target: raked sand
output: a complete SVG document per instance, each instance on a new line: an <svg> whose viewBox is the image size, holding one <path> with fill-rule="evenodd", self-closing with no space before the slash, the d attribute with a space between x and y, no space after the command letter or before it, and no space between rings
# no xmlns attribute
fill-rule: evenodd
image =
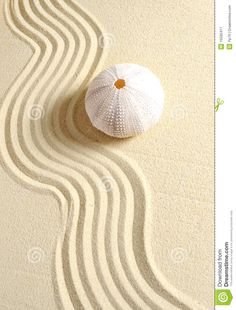
<svg viewBox="0 0 236 310"><path fill-rule="evenodd" d="M33 0L1 0L1 7L5 9L6 21L1 8L0 17L0 64L1 68L0 91L1 104L0 117L1 164L0 175L0 232L1 236L0 303L1 309L129 309L181 309L188 310L213 309L213 163L213 133L214 129L213 96L213 4L208 1L155 1ZM146 133L136 138L120 140L111 138L92 128L84 109L84 96L87 84L94 75L109 65L127 62L139 63L150 68L161 80L165 93L165 106L161 121Z"/></svg>

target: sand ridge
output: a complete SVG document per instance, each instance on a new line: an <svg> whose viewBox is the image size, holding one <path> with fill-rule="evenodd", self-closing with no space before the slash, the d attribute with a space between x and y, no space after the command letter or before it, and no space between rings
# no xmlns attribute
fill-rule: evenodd
<svg viewBox="0 0 236 310"><path fill-rule="evenodd" d="M205 309L179 292L168 283L152 262L152 256L149 244L149 224L150 193L144 177L138 167L118 151L114 153L91 141L78 131L74 122L74 110L81 98L84 87L101 65L104 57L104 51L98 44L102 31L96 22L74 1L24 0L24 1L5 1L6 16L11 29L30 45L34 51L32 58L10 89L5 98L1 112L1 137L4 145L1 151L6 164L21 180L42 190L49 191L57 197L62 213L62 231L55 250L55 287L58 299L65 309ZM104 177L111 180L112 190L108 191L103 181Z"/></svg>

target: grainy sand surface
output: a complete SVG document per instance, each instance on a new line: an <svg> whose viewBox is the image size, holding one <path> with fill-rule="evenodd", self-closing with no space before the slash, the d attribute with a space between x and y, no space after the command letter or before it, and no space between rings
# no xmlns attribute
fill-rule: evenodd
<svg viewBox="0 0 236 310"><path fill-rule="evenodd" d="M213 2L206 1L156 0L145 1L43 0L1 0L0 21L0 65L1 69L0 88L1 107L0 116L1 165L0 170L0 309L133 309L194 310L213 309L213 65ZM138 63L150 68L161 80L165 93L165 103L164 112L159 123L146 133L136 138L120 140L111 138L92 128L84 109L84 97L86 86L93 76L109 65L126 62Z"/></svg>

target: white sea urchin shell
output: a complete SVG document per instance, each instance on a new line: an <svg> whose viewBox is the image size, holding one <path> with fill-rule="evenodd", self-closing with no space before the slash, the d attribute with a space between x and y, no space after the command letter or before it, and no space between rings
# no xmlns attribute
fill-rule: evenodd
<svg viewBox="0 0 236 310"><path fill-rule="evenodd" d="M85 100L85 107L88 115L93 126L111 136L122 138L133 136L142 133L155 124L159 119L162 111L164 100L164 94L159 79L148 69L142 66L135 64L117 64L110 68L103 71L90 83Z"/></svg>

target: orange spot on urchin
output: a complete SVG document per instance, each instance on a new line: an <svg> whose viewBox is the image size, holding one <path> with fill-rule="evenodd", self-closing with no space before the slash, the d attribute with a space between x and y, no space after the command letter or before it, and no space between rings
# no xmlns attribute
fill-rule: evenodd
<svg viewBox="0 0 236 310"><path fill-rule="evenodd" d="M125 80L121 79L118 79L114 84L117 89L120 89L124 87L125 85Z"/></svg>

